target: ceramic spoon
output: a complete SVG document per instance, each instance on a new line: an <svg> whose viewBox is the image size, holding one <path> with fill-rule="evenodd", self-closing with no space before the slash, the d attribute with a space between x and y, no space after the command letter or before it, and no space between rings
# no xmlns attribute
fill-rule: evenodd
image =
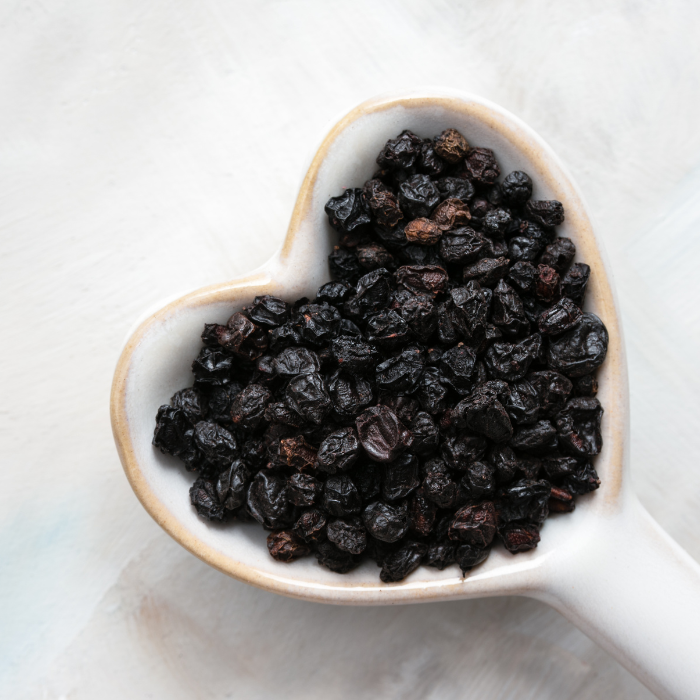
<svg viewBox="0 0 700 700"><path fill-rule="evenodd" d="M205 288L174 301L143 321L128 339L115 372L111 402L112 425L121 460L132 487L146 509L169 534L195 555L228 575L273 592L314 601L341 604L399 604L513 594L527 595L549 603L609 652L662 698L700 698L700 568L648 515L630 489L628 467L629 405L623 340L610 274L581 194L557 156L529 127L508 112L478 97L453 91L433 89L373 99L357 107L335 124L321 142L303 181L282 248L267 264L246 278ZM151 446L155 412L178 389L191 384L190 366L200 347L199 338L204 322L224 323L231 313L261 294L274 294L291 301L303 296L313 297L317 288L329 279L327 258L335 239L323 210L324 203L347 187L361 186L375 172L375 157L385 142L406 128L428 137L455 126L470 142L496 150L503 174L518 168L532 175L536 198L561 200L567 218L559 233L574 240L578 258L592 267L586 306L603 320L611 336L607 359L599 373L599 397L605 409L603 424L604 449L595 463L602 482L599 490L578 499L576 512L547 519L538 549L515 556L496 546L487 561L463 579L456 565L442 571L422 566L399 584L381 584L375 563L370 561L348 575L333 574L310 557L288 565L272 560L265 545L266 532L256 524L215 526L198 518L187 500L192 476Z"/></svg>

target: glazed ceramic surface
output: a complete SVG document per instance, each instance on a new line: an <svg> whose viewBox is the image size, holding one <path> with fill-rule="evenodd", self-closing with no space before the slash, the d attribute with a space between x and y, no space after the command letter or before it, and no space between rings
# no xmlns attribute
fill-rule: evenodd
<svg viewBox="0 0 700 700"><path fill-rule="evenodd" d="M354 604L389 604L520 593L548 601L604 646L662 697L695 698L700 687L700 669L690 661L700 648L700 633L685 621L700 618L700 568L655 525L630 492L627 477L628 395L623 341L610 278L583 199L562 164L542 140L514 116L476 96L442 90L424 90L416 93L378 98L362 104L335 124L320 144L302 184L286 238L280 251L264 266L244 279L199 290L165 306L142 322L128 340L115 373L111 405L113 429L122 462L133 489L153 518L173 537L204 561L236 578L277 593L327 603ZM611 336L607 360L599 372L600 398L605 410L602 428L604 447L595 464L602 481L601 489L578 500L574 514L548 518L537 550L515 556L497 547L484 564L464 578L455 566L441 572L424 566L398 584L381 584L373 561L342 577L332 573L309 558L288 565L274 561L266 551L266 532L254 524L220 527L199 519L188 503L187 492L193 478L172 459L151 446L155 412L178 389L191 384L190 364L198 352L204 322L222 322L258 294L275 294L289 301L310 295L329 278L327 258L336 238L323 211L323 203L346 187L360 187L376 169L374 158L386 140L407 128L427 137L450 126L457 128L471 142L496 150L503 173L518 169L530 172L535 184L534 198L561 200L567 216L558 233L575 241L578 258L592 267L586 308L602 318Z"/></svg>

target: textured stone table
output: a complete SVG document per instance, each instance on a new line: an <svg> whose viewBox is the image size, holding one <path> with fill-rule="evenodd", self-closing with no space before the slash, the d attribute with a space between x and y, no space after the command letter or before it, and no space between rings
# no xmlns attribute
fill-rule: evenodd
<svg viewBox="0 0 700 700"><path fill-rule="evenodd" d="M168 0L89 2L3 0L0 4L0 272L2 295L0 554L0 697L23 699L218 698L435 698L573 700L650 698L638 682L559 615L537 602L513 598L382 609L331 608L285 599L240 584L207 567L171 541L143 511L126 482L113 445L107 412L111 376L123 338L143 309L167 296L240 275L264 261L283 238L306 155L330 119L371 95L398 85L442 84L480 93L519 115L547 139L569 166L591 204L613 265L625 327L631 375L633 481L650 513L695 557L700 559L700 371L700 281L692 255L700 253L700 10L690 2L394 2Z"/></svg>

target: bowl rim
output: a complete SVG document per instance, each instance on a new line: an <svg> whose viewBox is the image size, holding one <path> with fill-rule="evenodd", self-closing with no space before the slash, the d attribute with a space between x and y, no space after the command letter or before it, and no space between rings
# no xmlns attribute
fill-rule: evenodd
<svg viewBox="0 0 700 700"><path fill-rule="evenodd" d="M276 576L234 560L203 542L180 523L155 493L145 478L135 453L127 410L127 385L134 352L149 329L180 309L228 301L232 292L245 288L250 295L263 294L290 264L304 222L310 211L319 170L335 140L355 121L365 116L397 107L409 108L436 107L465 114L502 133L548 175L547 183L560 201L567 201L567 221L572 221L585 245L576 245L593 271L597 290L596 303L601 307L610 338L606 366L614 385L610 391L606 419L612 419L612 445L606 442L607 460L613 467L607 470L605 492L599 494L595 507L598 514L612 515L619 509L627 461L628 417L627 377L622 332L609 270L600 241L596 238L585 201L568 171L550 147L528 126L514 115L480 96L446 88L425 88L401 93L376 96L354 107L330 128L317 149L302 181L285 238L278 252L256 271L239 279L200 288L173 301L145 319L128 338L115 369L110 401L111 424L118 453L130 485L146 510L162 528L184 547L211 566L234 578L278 594L322 602L346 604L376 604L418 602L514 593L534 594L547 588L541 558L530 558L511 566L494 586L493 576L473 574L462 580L443 579L427 585L425 581L372 586L343 583L340 576L337 585L330 586L286 576Z"/></svg>

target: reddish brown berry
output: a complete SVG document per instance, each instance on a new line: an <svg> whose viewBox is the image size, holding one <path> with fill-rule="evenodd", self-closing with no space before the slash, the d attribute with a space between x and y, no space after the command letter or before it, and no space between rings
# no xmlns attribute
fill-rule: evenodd
<svg viewBox="0 0 700 700"><path fill-rule="evenodd" d="M431 245L438 242L442 234L442 230L438 224L426 218L418 218L408 223L405 228L404 233L408 241L422 245Z"/></svg>
<svg viewBox="0 0 700 700"><path fill-rule="evenodd" d="M446 231L461 226L467 225L471 219L471 214L467 206L462 200L452 198L445 200L437 206L431 215L431 219L438 226L441 231Z"/></svg>
<svg viewBox="0 0 700 700"><path fill-rule="evenodd" d="M450 128L442 132L435 140L435 152L442 158L449 163L454 164L463 159L469 150L469 145L467 141L457 130Z"/></svg>
<svg viewBox="0 0 700 700"><path fill-rule="evenodd" d="M311 553L311 548L291 531L282 530L270 533L267 539L267 545L271 556L278 561L288 563Z"/></svg>

